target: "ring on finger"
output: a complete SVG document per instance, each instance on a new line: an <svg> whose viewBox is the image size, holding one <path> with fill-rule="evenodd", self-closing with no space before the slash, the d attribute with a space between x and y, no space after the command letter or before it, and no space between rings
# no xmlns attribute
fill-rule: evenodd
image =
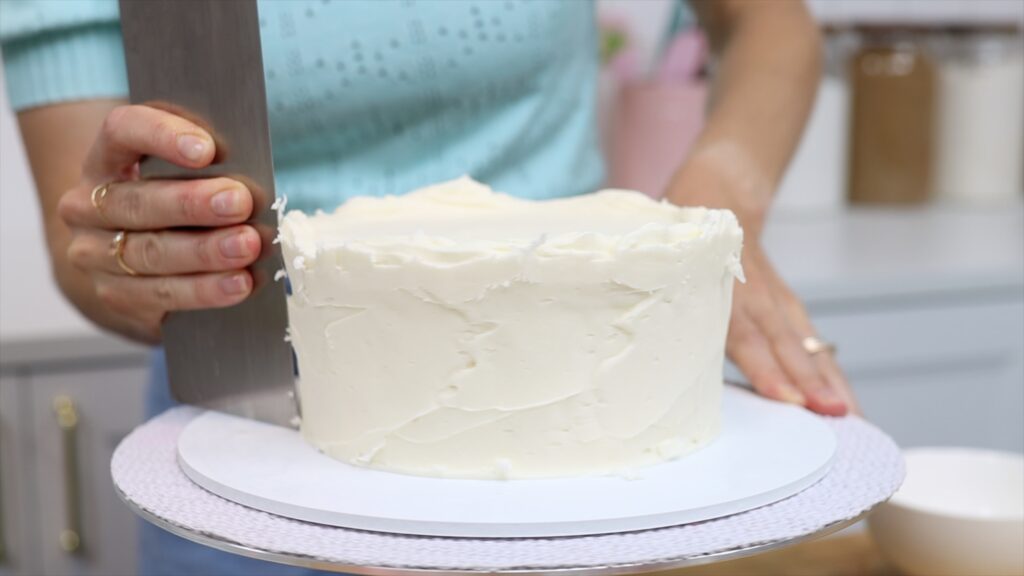
<svg viewBox="0 0 1024 576"><path fill-rule="evenodd" d="M807 353L812 356L824 353L834 354L837 349L834 344L814 336L807 336L801 342L802 346Z"/></svg>
<svg viewBox="0 0 1024 576"><path fill-rule="evenodd" d="M99 185L93 188L90 195L90 201L94 208L102 219L106 221L102 208L104 202L108 194L110 188L113 182L108 182Z"/></svg>
<svg viewBox="0 0 1024 576"><path fill-rule="evenodd" d="M130 276L137 276L139 273L129 265L126 262L124 258L125 246L127 239L127 234L125 229L117 232L111 241L110 250L110 254L115 257L117 264L124 272Z"/></svg>

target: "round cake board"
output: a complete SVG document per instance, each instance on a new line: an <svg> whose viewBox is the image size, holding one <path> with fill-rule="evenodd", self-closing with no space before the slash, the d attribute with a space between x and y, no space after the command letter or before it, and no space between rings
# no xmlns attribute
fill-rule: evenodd
<svg viewBox="0 0 1024 576"><path fill-rule="evenodd" d="M706 448L675 460L634 470L630 474L535 480L475 480L431 478L391 473L349 465L329 458L306 443L296 431L210 411L192 419L178 438L178 459L183 471L193 482L228 500L281 516L328 525L392 533L455 537L552 537L623 532L692 523L739 513L782 500L811 486L828 472L838 446L831 425L801 408L769 401L739 388L725 386L721 435Z"/></svg>

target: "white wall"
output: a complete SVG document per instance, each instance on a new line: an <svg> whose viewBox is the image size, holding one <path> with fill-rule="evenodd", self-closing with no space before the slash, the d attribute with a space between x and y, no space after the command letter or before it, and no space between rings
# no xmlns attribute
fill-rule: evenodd
<svg viewBox="0 0 1024 576"><path fill-rule="evenodd" d="M87 333L95 330L65 300L52 280L35 190L17 130L17 123L8 106L3 77L0 73L0 340L39 338L50 336Z"/></svg>

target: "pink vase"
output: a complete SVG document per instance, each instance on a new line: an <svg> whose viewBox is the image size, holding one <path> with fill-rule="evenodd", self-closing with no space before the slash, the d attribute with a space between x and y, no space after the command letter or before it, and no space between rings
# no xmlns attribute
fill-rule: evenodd
<svg viewBox="0 0 1024 576"><path fill-rule="evenodd" d="M703 126L707 94L707 84L701 80L684 84L654 83L630 84L622 87L617 99L613 125L613 137L609 147L609 186L640 191L654 198L660 198L674 173L683 162Z"/></svg>

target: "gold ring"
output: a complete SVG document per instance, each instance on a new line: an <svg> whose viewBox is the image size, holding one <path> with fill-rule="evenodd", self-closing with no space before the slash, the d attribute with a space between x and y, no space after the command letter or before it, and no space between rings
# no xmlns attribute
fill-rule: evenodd
<svg viewBox="0 0 1024 576"><path fill-rule="evenodd" d="M835 354L836 350L836 346L832 343L826 341L814 336L804 337L801 343L806 352L812 356L823 353Z"/></svg>
<svg viewBox="0 0 1024 576"><path fill-rule="evenodd" d="M91 192L90 199L91 203L101 218L105 221L107 220L102 211L102 205L109 191L109 187L113 183L110 182L101 184L93 188Z"/></svg>
<svg viewBox="0 0 1024 576"><path fill-rule="evenodd" d="M119 267L126 273L131 276L137 276L139 273L126 263L124 259L124 253L127 236L126 231L122 230L116 233L111 242L110 253L114 256Z"/></svg>

